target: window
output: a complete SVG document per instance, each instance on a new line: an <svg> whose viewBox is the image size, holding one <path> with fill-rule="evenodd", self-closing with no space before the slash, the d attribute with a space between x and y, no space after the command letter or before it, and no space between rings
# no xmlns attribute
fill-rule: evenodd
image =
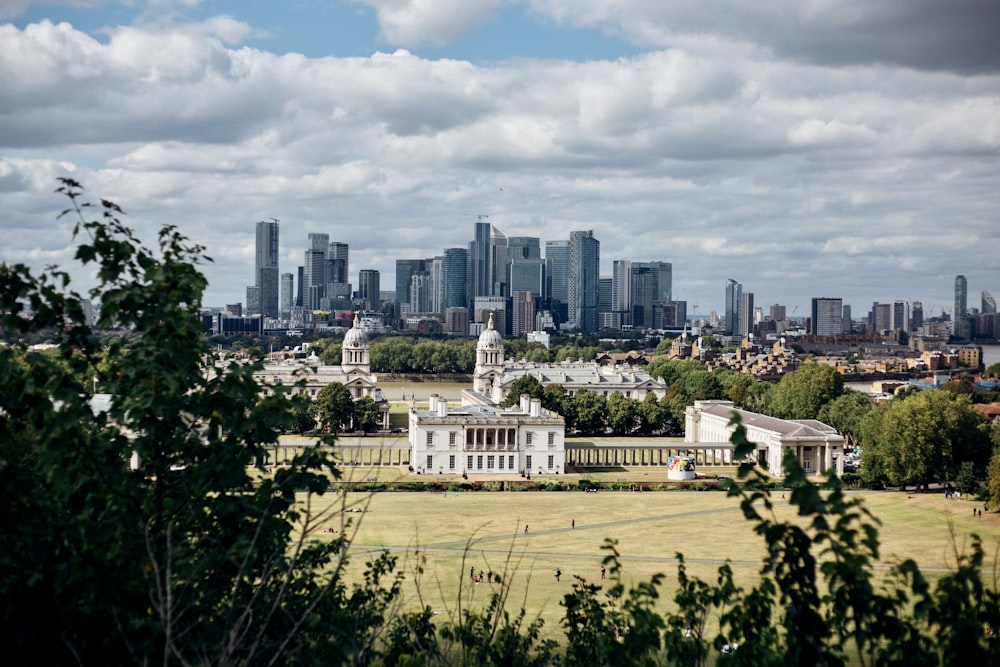
<svg viewBox="0 0 1000 667"><path fill-rule="evenodd" d="M455 432L449 432L449 445L455 445L457 440L457 433Z"/></svg>
<svg viewBox="0 0 1000 667"><path fill-rule="evenodd" d="M509 455L508 458L508 467L511 471L515 469L515 465L514 463L515 459L514 455Z"/></svg>
<svg viewBox="0 0 1000 667"><path fill-rule="evenodd" d="M526 462L526 469L530 470L532 466L532 456L528 454L525 458Z"/></svg>
<svg viewBox="0 0 1000 667"><path fill-rule="evenodd" d="M426 444L428 445L432 445L433 443L433 432L428 432L426 435Z"/></svg>
<svg viewBox="0 0 1000 667"><path fill-rule="evenodd" d="M495 457L493 455L489 455L488 457L487 455L487 469L493 470L495 462L494 461Z"/></svg>
<svg viewBox="0 0 1000 667"><path fill-rule="evenodd" d="M548 444L551 445L555 444L555 435L557 435L553 432L549 432L548 435Z"/></svg>
<svg viewBox="0 0 1000 667"><path fill-rule="evenodd" d="M471 470L473 466L473 456L468 454L467 459L467 470Z"/></svg>
<svg viewBox="0 0 1000 667"><path fill-rule="evenodd" d="M532 444L532 439L533 433L531 432L527 432L526 435L526 442L527 446Z"/></svg>
<svg viewBox="0 0 1000 667"><path fill-rule="evenodd" d="M485 458L481 455L476 456L476 466L479 470L483 469L483 458Z"/></svg>
<svg viewBox="0 0 1000 667"><path fill-rule="evenodd" d="M554 455L549 455L547 460L548 466L547 466L550 470L554 468Z"/></svg>
<svg viewBox="0 0 1000 667"><path fill-rule="evenodd" d="M498 464L499 462L499 469L502 470L505 468L505 463L504 456L500 455L502 456L497 457L499 458Z"/></svg>
<svg viewBox="0 0 1000 667"><path fill-rule="evenodd" d="M427 455L426 468L429 473L433 468L433 455Z"/></svg>
<svg viewBox="0 0 1000 667"><path fill-rule="evenodd" d="M454 470L456 465L456 459L455 455L451 454L453 455L449 455L449 468L450 470Z"/></svg>

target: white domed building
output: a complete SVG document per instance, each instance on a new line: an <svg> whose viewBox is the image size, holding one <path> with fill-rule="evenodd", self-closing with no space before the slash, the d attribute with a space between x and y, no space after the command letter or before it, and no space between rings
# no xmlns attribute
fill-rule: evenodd
<svg viewBox="0 0 1000 667"><path fill-rule="evenodd" d="M378 387L378 377L371 372L370 359L370 345L367 334L360 326L359 318L356 313L353 325L346 333L343 341L340 365L324 364L314 352L305 358L287 359L276 362L266 362L263 368L254 374L256 379L263 384L292 386L300 380L305 380L304 391L314 398L321 389L334 382L339 382L349 390L355 401L363 397L369 397L379 405L383 429L389 429L389 404Z"/></svg>

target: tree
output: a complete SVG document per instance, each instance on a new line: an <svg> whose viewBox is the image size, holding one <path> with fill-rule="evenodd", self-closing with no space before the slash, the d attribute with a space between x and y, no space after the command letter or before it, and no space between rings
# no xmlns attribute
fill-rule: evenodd
<svg viewBox="0 0 1000 667"><path fill-rule="evenodd" d="M318 392L313 402L316 409L319 423L326 429L336 432L351 425L355 414L354 401L350 391L341 382L332 382Z"/></svg>
<svg viewBox="0 0 1000 667"><path fill-rule="evenodd" d="M335 472L326 447L307 449L271 477L248 474L276 441L277 430L292 425L292 408L284 391L269 394L253 380L254 365L238 363L216 367L197 316L206 282L196 265L208 259L172 227L161 229L158 250L146 249L120 221L121 208L104 200L99 221L86 221L78 183L65 178L60 191L70 198L69 214L78 217L76 257L97 279L88 297L101 303L99 326L114 324L136 331L127 348L120 340L99 351L67 272L54 268L38 278L22 265L0 266L0 314L3 330L13 342L30 332L50 330L69 371L17 343L0 348L0 469L23 473L0 487L0 633L8 660L18 664L74 664L314 662L320 655L332 662L373 643L383 619L364 612L392 599L393 592L378 583L392 561L379 558L367 585L375 587L366 603L338 577L344 562L339 540L314 540L318 522L333 518L312 515L296 506L296 491L324 492ZM101 356L103 372L97 385L112 401L94 413L89 386L78 379ZM358 619L352 627L337 620L344 618ZM321 631L310 619L325 618Z"/></svg>
<svg viewBox="0 0 1000 667"><path fill-rule="evenodd" d="M354 402L354 411L353 422L357 428L366 433L377 431L381 423L381 415L378 404L370 396L363 396Z"/></svg>
<svg viewBox="0 0 1000 667"><path fill-rule="evenodd" d="M843 378L832 366L810 362L783 376L779 382L770 389L769 408L772 416L784 419L816 419L822 406L843 393Z"/></svg>
<svg viewBox="0 0 1000 667"><path fill-rule="evenodd" d="M847 391L821 407L818 419L834 428L845 437L845 445L852 448L859 445L858 440L863 420L872 409L872 404L867 394L852 390Z"/></svg>
<svg viewBox="0 0 1000 667"><path fill-rule="evenodd" d="M655 392L649 392L639 405L639 411L640 421L639 432L643 434L649 434L657 432L663 428L663 424L665 417L665 411L661 406Z"/></svg>
<svg viewBox="0 0 1000 667"><path fill-rule="evenodd" d="M511 407L519 404L521 394L526 394L533 398L542 399L544 395L544 388L536 377L527 374L519 377L512 383L508 394L501 404L504 407Z"/></svg>
<svg viewBox="0 0 1000 667"><path fill-rule="evenodd" d="M578 431L585 434L599 435L604 433L607 427L608 419L608 408L607 401L603 396L588 390L577 390L572 399L575 416L575 426Z"/></svg>
<svg viewBox="0 0 1000 667"><path fill-rule="evenodd" d="M894 486L917 485L925 489L930 482L954 480L962 463L969 460L978 470L986 467L991 451L989 429L985 418L973 408L969 397L938 390L917 392L903 400L893 400L874 409L862 423L863 440L862 473L870 480L869 474L882 476Z"/></svg>
<svg viewBox="0 0 1000 667"><path fill-rule="evenodd" d="M562 384L552 383L544 387L542 399L542 404L545 409L550 410L564 417L566 432L571 431L575 426L576 415L574 403Z"/></svg>
<svg viewBox="0 0 1000 667"><path fill-rule="evenodd" d="M633 399L627 398L620 392L616 391L611 394L607 400L608 425L615 435L629 435L639 428L641 420L638 402Z"/></svg>

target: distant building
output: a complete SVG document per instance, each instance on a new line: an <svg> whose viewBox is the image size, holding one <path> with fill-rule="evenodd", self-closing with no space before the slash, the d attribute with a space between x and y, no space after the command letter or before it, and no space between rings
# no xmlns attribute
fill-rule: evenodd
<svg viewBox="0 0 1000 667"><path fill-rule="evenodd" d="M697 401L685 411L685 443L712 443L729 444L729 439L735 429L729 422L734 412L740 416L748 440L758 445L754 459L758 462L766 462L770 474L780 476L784 474L783 459L786 451L792 451L807 474L818 475L832 469L843 475L843 458L845 439L834 428L816 420L784 420L735 408L731 401L712 400L708 401Z"/></svg>
<svg viewBox="0 0 1000 667"><path fill-rule="evenodd" d="M449 407L448 402L432 394L427 410L410 408L408 435L411 448L411 465L417 474L458 473L470 475L506 473L521 474L557 474L565 472L565 422L562 416L541 408L540 400L522 396L518 407L500 408L486 401L478 402L473 392L467 392L461 406Z"/></svg>
<svg viewBox="0 0 1000 667"><path fill-rule="evenodd" d="M812 299L811 322L810 334L824 336L833 336L843 332L843 306L841 298L821 297Z"/></svg>

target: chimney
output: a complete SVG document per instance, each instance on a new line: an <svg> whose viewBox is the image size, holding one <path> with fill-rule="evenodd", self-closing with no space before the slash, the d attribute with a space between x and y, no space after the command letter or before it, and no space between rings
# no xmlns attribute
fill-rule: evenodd
<svg viewBox="0 0 1000 667"><path fill-rule="evenodd" d="M439 395L435 393L430 395L429 402L429 410L432 412L436 412L438 403Z"/></svg>
<svg viewBox="0 0 1000 667"><path fill-rule="evenodd" d="M529 408L530 396L527 394L520 394L520 408L521 412L526 414L529 412Z"/></svg>
<svg viewBox="0 0 1000 667"><path fill-rule="evenodd" d="M448 412L447 399L441 399L437 401L437 416L442 417L447 416Z"/></svg>
<svg viewBox="0 0 1000 667"><path fill-rule="evenodd" d="M541 403L540 399L531 399L530 404L530 416L535 417L540 417L541 409Z"/></svg>

